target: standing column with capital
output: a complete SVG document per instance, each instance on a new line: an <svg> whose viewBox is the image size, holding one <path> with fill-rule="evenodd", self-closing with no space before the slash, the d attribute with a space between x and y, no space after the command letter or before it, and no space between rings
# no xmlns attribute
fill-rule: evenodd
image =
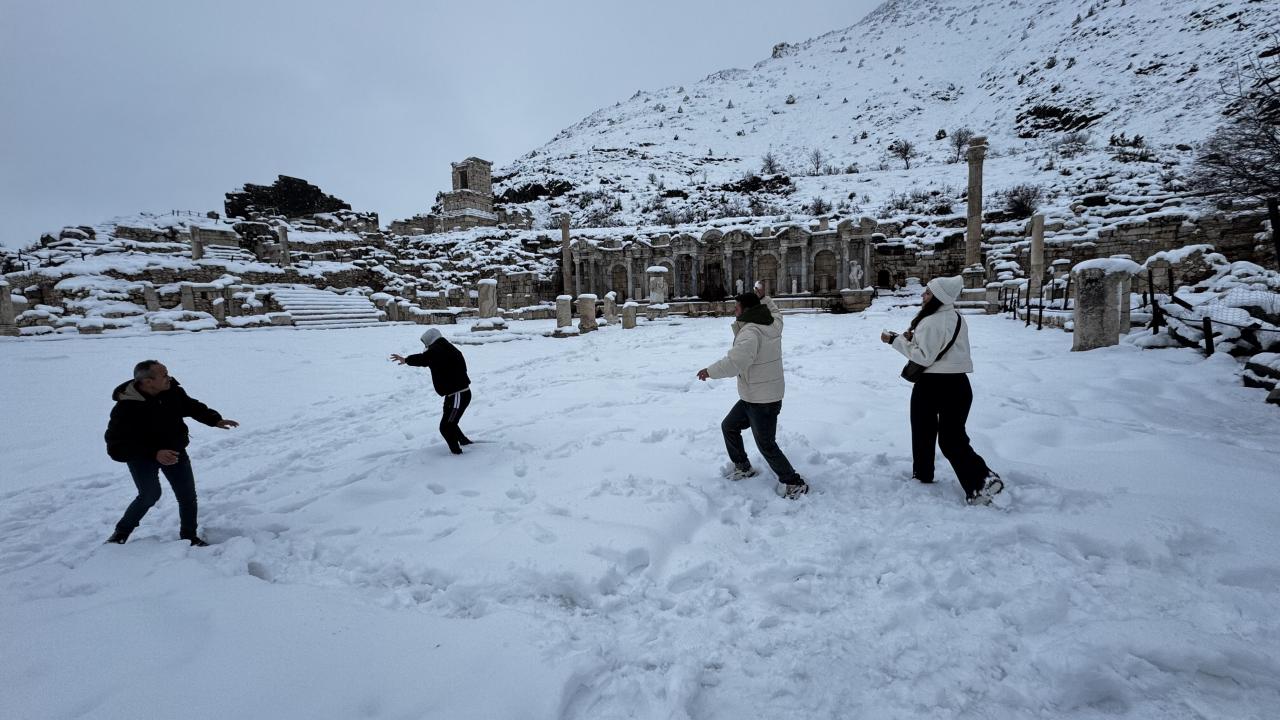
<svg viewBox="0 0 1280 720"><path fill-rule="evenodd" d="M1030 273L1029 280L1031 293L1038 296L1041 292L1044 275L1044 234L1045 218L1043 214L1037 214L1032 217L1031 224Z"/></svg>
<svg viewBox="0 0 1280 720"><path fill-rule="evenodd" d="M967 155L969 168L967 202L966 256L965 263L967 269L981 264L982 220L983 164L988 148L986 136L975 136L970 140Z"/></svg>
<svg viewBox="0 0 1280 720"><path fill-rule="evenodd" d="M562 253L562 293L567 294L571 292L572 280L572 262L570 252L570 216L567 212L559 215L561 233Z"/></svg>

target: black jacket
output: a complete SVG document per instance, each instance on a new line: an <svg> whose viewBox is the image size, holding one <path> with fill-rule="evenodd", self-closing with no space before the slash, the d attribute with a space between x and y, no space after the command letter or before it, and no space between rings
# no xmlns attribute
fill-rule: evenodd
<svg viewBox="0 0 1280 720"><path fill-rule="evenodd" d="M408 365L418 367L427 367L431 369L434 388L439 395L444 396L459 392L469 387L470 381L467 372L465 359L460 351L444 337L435 340L424 352L407 356L404 361Z"/></svg>
<svg viewBox="0 0 1280 720"><path fill-rule="evenodd" d="M190 417L206 425L215 426L223 419L221 415L188 395L176 380L172 380L169 389L155 396L148 396L142 393L132 380L121 384L113 391L113 399L116 403L112 410L105 436L108 454L112 459L121 462L154 458L157 452L165 449L177 451L185 449L189 443L189 432L183 418Z"/></svg>

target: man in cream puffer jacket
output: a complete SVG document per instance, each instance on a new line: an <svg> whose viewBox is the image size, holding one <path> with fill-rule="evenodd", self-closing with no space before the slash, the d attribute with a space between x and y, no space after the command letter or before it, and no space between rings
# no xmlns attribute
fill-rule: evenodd
<svg viewBox="0 0 1280 720"><path fill-rule="evenodd" d="M808 492L809 487L793 468L775 441L777 420L785 390L782 360L783 316L772 298L766 297L763 305L757 293L745 293L737 297L737 321L733 322L734 343L726 356L698 372L699 380L737 377L739 399L721 424L728 454L735 468L728 476L735 481L758 474L751 465L743 443L741 432L749 427L760 451L778 478L777 494L792 500ZM763 289L757 282L756 291Z"/></svg>

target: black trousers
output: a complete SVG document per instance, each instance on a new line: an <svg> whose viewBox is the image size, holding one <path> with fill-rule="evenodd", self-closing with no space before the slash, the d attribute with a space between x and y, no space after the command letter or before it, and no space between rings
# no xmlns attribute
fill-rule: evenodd
<svg viewBox="0 0 1280 720"><path fill-rule="evenodd" d="M967 496L971 497L982 488L988 472L987 464L972 448L965 427L973 398L972 389L966 374L923 373L914 385L910 403L910 414L912 434L913 472L916 478L930 482L934 475L935 442L950 463Z"/></svg>
<svg viewBox="0 0 1280 720"><path fill-rule="evenodd" d="M127 465L137 489L137 496L128 507L116 527L116 531L128 535L137 527L145 514L159 499L162 493L158 475L163 472L173 492L178 504L180 520L180 538L187 539L195 537L197 529L197 499L193 472L186 450L179 452L179 461L173 465L163 465L153 458L129 461Z"/></svg>
<svg viewBox="0 0 1280 720"><path fill-rule="evenodd" d="M459 428L459 423L465 411L470 404L472 395L469 389L443 397L443 412L439 427L439 431L452 451L460 453L460 446L472 443Z"/></svg>
<svg viewBox="0 0 1280 720"><path fill-rule="evenodd" d="M749 427L759 450L777 476L780 482L794 484L803 482L775 441L778 414L781 410L782 402L764 403L749 403L739 400L723 420L721 425L727 451L731 461L740 467L749 463L741 432Z"/></svg>

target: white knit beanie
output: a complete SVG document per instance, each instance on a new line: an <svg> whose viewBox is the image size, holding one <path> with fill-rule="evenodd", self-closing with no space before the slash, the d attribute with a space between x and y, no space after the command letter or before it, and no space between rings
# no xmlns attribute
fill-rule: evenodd
<svg viewBox="0 0 1280 720"><path fill-rule="evenodd" d="M421 340L424 345L428 347L443 336L438 329L430 328L421 335Z"/></svg>
<svg viewBox="0 0 1280 720"><path fill-rule="evenodd" d="M959 276L933 278L927 283L927 287L934 297L945 305L953 304L959 297L963 290L963 279Z"/></svg>

